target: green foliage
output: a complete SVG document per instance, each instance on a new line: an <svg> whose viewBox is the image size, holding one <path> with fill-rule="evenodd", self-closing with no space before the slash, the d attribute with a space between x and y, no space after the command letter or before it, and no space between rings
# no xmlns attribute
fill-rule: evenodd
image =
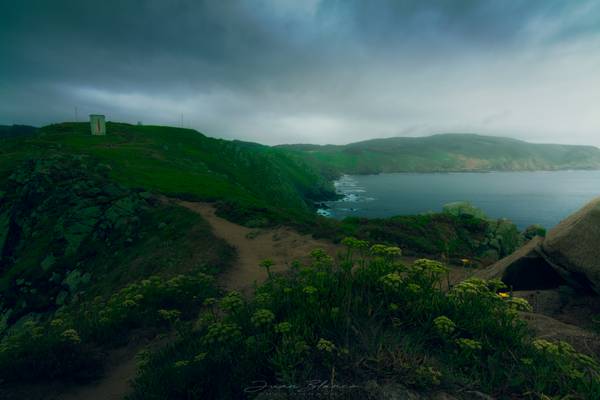
<svg viewBox="0 0 600 400"><path fill-rule="evenodd" d="M537 236L544 237L546 236L546 229L540 225L536 224L527 227L522 234L525 241L530 240Z"/></svg>
<svg viewBox="0 0 600 400"><path fill-rule="evenodd" d="M256 144L210 138L194 130L155 126L139 126L117 123L107 123L107 136L91 136L87 123L64 123L42 127L39 135L3 140L0 153L0 183L5 174L9 175L18 160L30 158L45 158L54 154L87 155L107 166L107 173L111 179L126 187L144 189L190 200L223 201L219 215L231 216L234 221L256 226L303 218L310 214L313 201L331 198L334 194L332 185L302 161L280 150Z"/></svg>
<svg viewBox="0 0 600 400"><path fill-rule="evenodd" d="M232 258L232 249L213 236L208 225L196 214L181 208L164 204L148 192L127 189L110 181L106 167L86 157L58 156L42 159L26 161L14 170L6 184L6 193L0 205L0 240L5 237L0 253L0 313L12 310L8 324L31 312L51 312L59 307L98 295L106 296L112 293L115 289L165 270L175 273L185 272L203 265L210 265L213 269L212 273L219 271Z"/></svg>
<svg viewBox="0 0 600 400"><path fill-rule="evenodd" d="M40 323L29 321L12 327L0 342L0 375L10 380L34 382L43 379L76 380L87 379L97 376L100 360L93 348L99 344L110 343L117 343L136 328L171 328L182 320L191 318L206 298L216 295L217 291L213 277L202 273L191 275L178 275L166 280L156 275L129 285L112 295L105 301L100 297L58 311L54 319Z"/></svg>
<svg viewBox="0 0 600 400"><path fill-rule="evenodd" d="M467 216L480 219L486 219L486 215L479 209L468 202L456 202L452 203L446 204L443 207L443 212L457 217L462 216Z"/></svg>
<svg viewBox="0 0 600 400"><path fill-rule="evenodd" d="M116 340L116 337L125 335L134 328L159 326L171 323L180 318L190 318L206 298L211 298L217 294L217 290L214 284L214 277L202 273L186 275L178 275L168 279L158 276L152 276L137 283L130 284L112 295L104 302L101 297L81 305L73 316L73 324L78 325L83 335L97 343Z"/></svg>
<svg viewBox="0 0 600 400"><path fill-rule="evenodd" d="M494 220L482 219L466 214L438 213L434 214L413 215L371 219L352 217L339 221L326 221L319 225L315 225L310 229L319 237L326 237L334 240L340 240L345 236L402 247L404 255L415 256L431 256L448 259L456 264L460 264L463 258L478 260L485 265L511 253L521 245L521 237L515 225L506 220Z"/></svg>
<svg viewBox="0 0 600 400"><path fill-rule="evenodd" d="M163 203L150 193L126 188L111 181L106 167L89 157L59 155L25 162L13 169L5 184L0 204L0 340L3 344L0 360L0 375L3 379L36 381L42 379L65 380L90 378L98 373L98 351L104 347L124 343L135 328L155 331L172 328L195 315L205 298L217 296L213 275L227 266L233 256L233 248L213 235L208 224L197 214L183 208ZM39 321L35 327L23 324L33 316ZM63 327L53 323L52 319L65 322ZM79 338L79 343L65 340Z"/></svg>
<svg viewBox="0 0 600 400"><path fill-rule="evenodd" d="M296 265L289 274L273 275L257 289L254 299L245 300L237 292L227 294L220 303L220 311L209 310L172 345L144 358L131 399L193 398L245 398L250 395L243 391L260 380L272 385L301 385L313 380L359 385L360 390L367 390L366 381L394 379L417 388L463 385L501 396L568 395L590 398L600 393L599 368L594 360L561 343L551 344L534 340L517 312L527 308L527 303L500 292L505 287L500 281L467 280L445 292L442 283L448 270L439 262L423 259L406 266L397 262L395 248L381 245L371 246L371 255L356 255L358 249L367 249L367 243L356 239L344 239L350 252L336 262L321 251L313 251L310 265Z"/></svg>
<svg viewBox="0 0 600 400"><path fill-rule="evenodd" d="M101 365L98 355L87 345L82 343L79 333L61 319L54 319L49 323L41 324L30 320L12 329L0 342L0 375L5 382L20 381L39 383L44 380L53 380L82 381L97 377L101 371Z"/></svg>

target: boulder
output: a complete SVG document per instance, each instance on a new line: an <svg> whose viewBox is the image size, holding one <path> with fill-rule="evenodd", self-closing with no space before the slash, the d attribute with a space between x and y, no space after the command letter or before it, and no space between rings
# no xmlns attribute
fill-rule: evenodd
<svg viewBox="0 0 600 400"><path fill-rule="evenodd" d="M543 241L543 237L535 237L521 248L487 268L477 272L476 275L483 279L500 279L514 290L548 289L557 287L564 283L564 279L544 257L541 252L541 246Z"/></svg>
<svg viewBox="0 0 600 400"><path fill-rule="evenodd" d="M568 217L547 233L546 237L536 236L515 252L497 262L488 268L478 272L478 276L485 279L500 278L515 290L550 289L566 284L579 289L591 289L600 295L600 198L597 198L575 213Z"/></svg>
<svg viewBox="0 0 600 400"><path fill-rule="evenodd" d="M554 228L549 231L542 245L543 254L564 277L574 283L589 287L600 294L600 197L589 203L581 209L561 222Z"/></svg>

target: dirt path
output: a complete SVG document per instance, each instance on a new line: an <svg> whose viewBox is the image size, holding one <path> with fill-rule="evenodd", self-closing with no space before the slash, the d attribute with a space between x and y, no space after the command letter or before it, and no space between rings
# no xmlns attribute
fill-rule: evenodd
<svg viewBox="0 0 600 400"><path fill-rule="evenodd" d="M76 387L58 397L59 400L121 400L132 391L131 385L130 381L135 377L136 371L136 355L144 346L129 347L119 349L110 354L107 367L107 373L99 381L86 386Z"/></svg>
<svg viewBox="0 0 600 400"><path fill-rule="evenodd" d="M344 248L340 245L336 245L328 241L315 239L310 235L301 234L289 227L284 227L257 229L248 228L231 222L217 216L214 208L211 204L176 200L176 203L201 215L212 227L216 236L224 240L236 248L238 257L232 266L219 277L221 285L228 290L238 290L248 294L256 283L260 283L266 280L267 272L259 266L261 261L268 258L274 262L273 271L278 272L286 270L295 259L304 262L308 260L310 252L316 248L321 248L334 257ZM136 371L135 357L140 348L125 348L112 353L106 375L98 383L76 388L58 397L59 400L122 400L131 390L131 380L135 377ZM461 268L451 270L451 282L463 280L468 272ZM415 258L403 257L403 262L412 262Z"/></svg>
<svg viewBox="0 0 600 400"><path fill-rule="evenodd" d="M254 284L263 282L267 277L266 271L258 265L261 261L268 258L274 262L273 271L282 271L289 267L290 263L295 260L305 261L312 250L320 247L333 257L343 248L325 240L317 240L308 235L301 234L289 227L253 229L238 225L215 215L215 209L211 204L181 201L177 203L200 214L212 227L216 236L220 237L236 248L238 257L234 265L220 277L220 282L227 290L235 290L248 291Z"/></svg>

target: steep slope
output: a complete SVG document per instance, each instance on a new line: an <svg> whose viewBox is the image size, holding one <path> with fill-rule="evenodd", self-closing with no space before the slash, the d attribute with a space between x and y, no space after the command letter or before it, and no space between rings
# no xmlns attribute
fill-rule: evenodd
<svg viewBox="0 0 600 400"><path fill-rule="evenodd" d="M525 170L592 169L600 169L600 149L592 146L580 146L545 144L535 144L513 139L471 134L440 134L427 137L399 137L364 141L341 146L290 145L278 146L307 161L329 176L335 176L340 173L366 174L388 172L480 171L498 170L502 171Z"/></svg>
<svg viewBox="0 0 600 400"><path fill-rule="evenodd" d="M238 212L237 217L251 221L256 210L274 220L293 214L298 217L310 210L312 201L331 196L333 192L329 183L299 160L266 146L210 138L193 130L152 126L137 126L115 123L107 123L108 136L90 136L88 123L64 123L41 128L39 136L3 139L0 148L0 182L6 178L19 160L30 158L37 158L56 153L85 154L109 166L111 178L128 187L140 187L165 194L209 201L217 200L234 203L237 210L246 210L246 214Z"/></svg>

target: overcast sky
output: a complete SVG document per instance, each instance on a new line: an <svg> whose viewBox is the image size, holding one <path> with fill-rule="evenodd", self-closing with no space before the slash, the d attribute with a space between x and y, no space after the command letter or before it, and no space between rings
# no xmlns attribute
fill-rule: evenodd
<svg viewBox="0 0 600 400"><path fill-rule="evenodd" d="M600 0L429 0L214 0L210 1L58 0L1 0L0 5L0 124L24 123L38 125L75 119L75 106L82 121L89 113L106 113L108 120L150 124L179 125L182 113L184 126L195 128L211 136L255 141L267 144L292 143L346 143L375 137L416 136L445 132L472 132L514 137L532 141L600 145Z"/></svg>

